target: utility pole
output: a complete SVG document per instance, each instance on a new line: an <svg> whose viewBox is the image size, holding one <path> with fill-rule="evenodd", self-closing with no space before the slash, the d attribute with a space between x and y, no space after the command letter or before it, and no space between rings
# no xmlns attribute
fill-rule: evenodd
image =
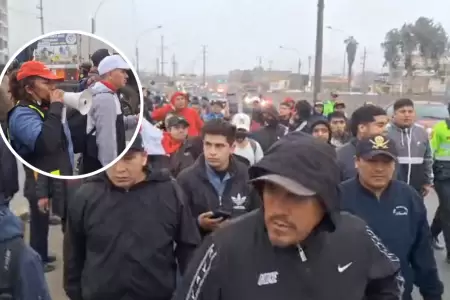
<svg viewBox="0 0 450 300"><path fill-rule="evenodd" d="M203 85L206 86L206 45L204 45L202 46L203 68Z"/></svg>
<svg viewBox="0 0 450 300"><path fill-rule="evenodd" d="M36 18L40 19L41 33L42 34L44 34L45 33L44 28L44 23L43 6L43 0L40 0L39 5L36 6L37 8L40 12L38 17Z"/></svg>
<svg viewBox="0 0 450 300"><path fill-rule="evenodd" d="M296 73L301 74L301 70L302 64L301 58L299 56L298 63L298 72Z"/></svg>
<svg viewBox="0 0 450 300"><path fill-rule="evenodd" d="M314 78L314 86L313 101L315 102L318 100L318 96L321 90L322 65L323 47L323 34L324 12L324 0L318 0L317 18L316 39L315 67Z"/></svg>
<svg viewBox="0 0 450 300"><path fill-rule="evenodd" d="M160 74L160 59L158 58L156 58L156 75L159 76Z"/></svg>
<svg viewBox="0 0 450 300"><path fill-rule="evenodd" d="M366 89L366 66L367 54L367 50L365 46L364 49L362 60L362 82L361 84L362 88Z"/></svg>
<svg viewBox="0 0 450 300"><path fill-rule="evenodd" d="M172 57L172 76L174 80L176 77L177 67L177 63L175 55L175 53Z"/></svg>
<svg viewBox="0 0 450 300"><path fill-rule="evenodd" d="M269 60L268 65L269 65L269 69L267 70L271 71L272 69L273 64L273 60Z"/></svg>
<svg viewBox="0 0 450 300"><path fill-rule="evenodd" d="M160 69L161 71L160 73L163 77L164 75L164 63L165 65L164 56L164 52L165 48L164 43L164 37L165 36L161 35L161 51L160 49L161 53L160 63L161 65Z"/></svg>

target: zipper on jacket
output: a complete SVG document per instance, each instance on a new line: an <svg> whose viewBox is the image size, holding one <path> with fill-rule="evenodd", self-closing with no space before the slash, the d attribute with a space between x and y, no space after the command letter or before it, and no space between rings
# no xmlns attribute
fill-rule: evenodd
<svg viewBox="0 0 450 300"><path fill-rule="evenodd" d="M298 252L302 262L306 262L307 260L306 254L304 250L301 246L302 245L298 244L297 247Z"/></svg>

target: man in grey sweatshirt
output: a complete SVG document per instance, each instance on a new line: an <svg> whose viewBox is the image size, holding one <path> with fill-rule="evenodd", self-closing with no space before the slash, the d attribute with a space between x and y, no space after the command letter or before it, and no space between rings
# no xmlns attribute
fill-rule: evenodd
<svg viewBox="0 0 450 300"><path fill-rule="evenodd" d="M125 131L137 127L139 116L123 116L119 97L117 90L126 85L127 76L126 70L130 68L120 55L112 55L104 58L98 66L98 70L101 80L95 83L90 89L93 94L92 105L87 118L87 144L85 153L83 153L83 162L82 173L86 174L97 170L107 165L113 161L124 151L126 144Z"/></svg>

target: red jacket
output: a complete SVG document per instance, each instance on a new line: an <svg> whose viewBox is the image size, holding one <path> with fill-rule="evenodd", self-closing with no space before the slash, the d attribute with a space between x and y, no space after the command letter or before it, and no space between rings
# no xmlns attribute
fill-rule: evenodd
<svg viewBox="0 0 450 300"><path fill-rule="evenodd" d="M180 110L174 110L172 105L176 98L181 95L185 96L185 93L177 92L172 95L171 100L171 104L167 104L160 108L154 110L151 116L153 120L158 121L162 121L166 118L167 114L172 113L182 116L186 119L189 124L188 132L188 136L196 136L200 135L201 129L203 126L203 122L200 116L197 111L191 108L187 107Z"/></svg>

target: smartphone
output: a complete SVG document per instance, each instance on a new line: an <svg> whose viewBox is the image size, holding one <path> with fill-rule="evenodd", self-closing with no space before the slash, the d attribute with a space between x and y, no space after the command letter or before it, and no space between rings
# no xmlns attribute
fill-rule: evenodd
<svg viewBox="0 0 450 300"><path fill-rule="evenodd" d="M210 218L215 218L213 219L220 218L227 219L231 217L231 214L229 212L222 210L218 209L220 210L213 211L213 216Z"/></svg>

